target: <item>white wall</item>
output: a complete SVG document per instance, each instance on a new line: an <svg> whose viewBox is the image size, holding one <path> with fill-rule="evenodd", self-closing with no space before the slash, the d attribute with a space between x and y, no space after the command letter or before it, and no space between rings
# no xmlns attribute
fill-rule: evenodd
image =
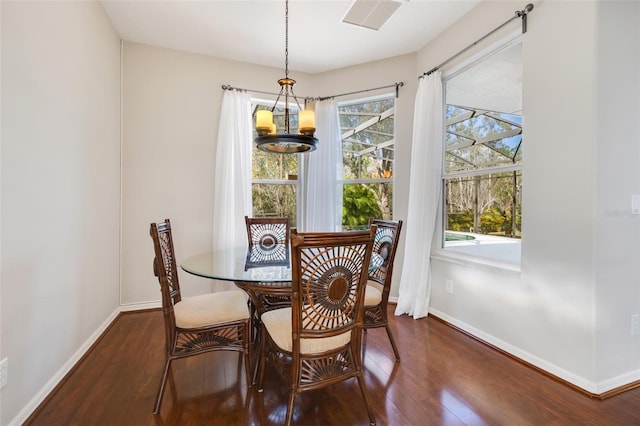
<svg viewBox="0 0 640 426"><path fill-rule="evenodd" d="M639 15L638 2L538 2L529 16L528 32L524 36L523 83L524 111L523 231L521 272L516 275L438 260L434 260L432 312L486 340L542 368L591 392L600 393L639 379L638 336L630 336L630 314L640 312L638 260L640 256L638 216L630 216L630 195L639 191L638 152L638 56L640 43L637 26ZM509 18L523 4L515 2L484 2L418 54L418 65L426 71L445 58L446 46L460 46L461 37L471 42ZM447 294L444 289L446 279L454 280L454 294Z"/></svg>
<svg viewBox="0 0 640 426"><path fill-rule="evenodd" d="M640 365L640 339L636 336L630 336L630 315L640 312L640 216L630 215L630 194L640 194L640 129L637 124L640 116L640 7L640 2L600 2L596 8L598 35L596 60L598 65L595 131L597 139L595 173L597 197L595 207L596 232L594 236L597 245L594 256L596 285L595 353L596 380L601 381L614 378L613 382L638 380Z"/></svg>
<svg viewBox="0 0 640 426"><path fill-rule="evenodd" d="M120 155L119 125L120 59L119 39L98 2L10 2L2 1L1 133L1 302L1 338L0 357L9 359L8 385L0 391L0 424L24 420L20 415L28 414L37 404L38 394L55 375L60 380L61 368L118 308L119 269Z"/></svg>

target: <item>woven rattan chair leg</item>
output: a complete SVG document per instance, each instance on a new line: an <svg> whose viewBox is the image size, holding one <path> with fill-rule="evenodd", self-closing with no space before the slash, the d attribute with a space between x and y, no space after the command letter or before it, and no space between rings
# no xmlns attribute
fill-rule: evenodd
<svg viewBox="0 0 640 426"><path fill-rule="evenodd" d="M364 382L362 371L358 371L360 372L356 376L358 383L368 414L370 421L370 425L376 425L376 421L374 412L366 390L366 386Z"/></svg>
<svg viewBox="0 0 640 426"><path fill-rule="evenodd" d="M245 372L246 376L247 385L249 388L253 386L254 382L254 374L252 374L250 355L249 354L246 350L242 353L242 357L244 361Z"/></svg>
<svg viewBox="0 0 640 426"><path fill-rule="evenodd" d="M392 334L389 326L388 323L385 327L388 336L395 355L396 361L396 362L400 362L400 357L399 352Z"/></svg>
<svg viewBox="0 0 640 426"><path fill-rule="evenodd" d="M259 357L257 369L256 374L257 376L258 392L263 392L263 386L265 370L266 358L266 348L263 340L267 337L264 326L261 329L261 333L259 345Z"/></svg>
<svg viewBox="0 0 640 426"><path fill-rule="evenodd" d="M171 365L172 359L168 357L167 359L161 381L159 387L156 399L153 413L157 414L159 413L163 395L169 369Z"/></svg>
<svg viewBox="0 0 640 426"><path fill-rule="evenodd" d="M241 358L243 361L245 372L247 384L249 388L253 385L253 376L251 368L252 363L251 360L251 346L252 348L251 337L252 319L251 315L242 328L242 332L244 337L243 342L243 349L241 353Z"/></svg>
<svg viewBox="0 0 640 426"><path fill-rule="evenodd" d="M253 369L253 377L252 384L259 384L259 391L262 391L262 383L263 377L259 377L261 373L264 374L263 369L261 366L262 361L262 357L265 349L264 341L265 337L263 334L262 328L258 331L260 334L257 338L255 344L253 345L253 349L256 354L251 356L255 361Z"/></svg>
<svg viewBox="0 0 640 426"><path fill-rule="evenodd" d="M285 424L286 426L290 426L292 423L294 407L295 400L296 394L295 390L291 390L290 393L289 400L286 413Z"/></svg>

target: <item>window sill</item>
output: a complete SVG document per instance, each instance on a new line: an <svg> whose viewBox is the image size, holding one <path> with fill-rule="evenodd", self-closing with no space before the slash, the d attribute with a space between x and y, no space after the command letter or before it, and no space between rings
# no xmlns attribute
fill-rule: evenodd
<svg viewBox="0 0 640 426"><path fill-rule="evenodd" d="M511 276L519 277L521 272L519 258L520 248L518 243L517 251L518 253L517 262L513 261L514 256L504 257L486 257L481 254L470 251L461 251L456 248L447 248L439 250L431 254L431 259L437 260L464 266L498 273Z"/></svg>

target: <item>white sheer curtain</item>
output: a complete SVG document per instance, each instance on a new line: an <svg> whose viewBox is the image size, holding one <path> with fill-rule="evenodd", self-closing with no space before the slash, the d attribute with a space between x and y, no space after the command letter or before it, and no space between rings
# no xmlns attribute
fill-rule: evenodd
<svg viewBox="0 0 640 426"><path fill-rule="evenodd" d="M252 133L251 100L247 93L227 90L223 96L219 124L215 163L215 176L213 218L213 239L212 246L213 250L246 244L246 229L244 219L244 215L251 215L252 210L251 191L251 167Z"/></svg>
<svg viewBox="0 0 640 426"><path fill-rule="evenodd" d="M306 190L306 202L304 228L305 232L316 231L334 231L339 230L341 225L342 187L338 185L338 181L342 179L342 156L340 126L337 104L334 100L317 101L315 105L316 123L316 136L319 140L318 149L308 154L308 166Z"/></svg>
<svg viewBox="0 0 640 426"><path fill-rule="evenodd" d="M396 315L408 314L417 319L428 315L431 292L431 265L430 258L433 238L436 228L441 195L442 155L444 117L443 104L443 92L441 72L437 71L420 80L415 103L408 213L406 223L405 251L397 306L395 311Z"/></svg>

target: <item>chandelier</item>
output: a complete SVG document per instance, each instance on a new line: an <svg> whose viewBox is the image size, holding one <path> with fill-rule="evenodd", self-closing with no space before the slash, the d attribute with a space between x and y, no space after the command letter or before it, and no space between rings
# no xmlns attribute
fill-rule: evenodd
<svg viewBox="0 0 640 426"><path fill-rule="evenodd" d="M273 107L269 110L257 110L256 115L256 131L258 135L254 141L257 148L263 151L287 154L294 153L309 152L315 150L319 140L314 137L315 127L315 115L313 110L306 110L301 107L292 89L296 81L289 78L288 59L288 0L285 0L285 77L278 80L280 91ZM273 120L273 112L283 96L285 104L284 119L284 133L277 133L276 125ZM295 101L298 108L298 125L299 133L290 134L290 101Z"/></svg>

